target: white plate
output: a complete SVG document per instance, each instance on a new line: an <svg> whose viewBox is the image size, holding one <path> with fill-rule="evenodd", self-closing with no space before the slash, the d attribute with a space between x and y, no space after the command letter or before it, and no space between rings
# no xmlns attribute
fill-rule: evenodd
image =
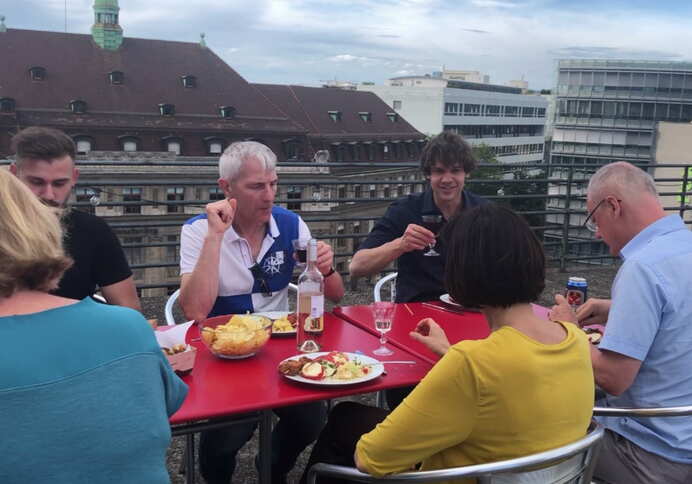
<svg viewBox="0 0 692 484"><path fill-rule="evenodd" d="M294 376L282 375L290 380L320 386L335 386L348 385L366 382L374 379L380 376L384 370L384 365L375 359L366 355L343 352L341 352L348 356L349 360L358 360L364 364L371 365L371 372L365 376L359 378L348 380L341 380L330 378L319 380L309 379L298 375ZM297 360L304 356L313 359L327 354L331 352L316 352L296 355L286 359L281 362L289 360Z"/></svg>
<svg viewBox="0 0 692 484"><path fill-rule="evenodd" d="M439 298L441 301L447 304L455 306L461 308L461 305L454 301L449 294L442 294Z"/></svg>

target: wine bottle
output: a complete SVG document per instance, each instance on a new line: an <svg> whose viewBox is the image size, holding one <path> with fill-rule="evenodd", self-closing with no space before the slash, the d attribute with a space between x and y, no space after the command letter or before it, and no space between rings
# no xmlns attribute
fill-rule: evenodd
<svg viewBox="0 0 692 484"><path fill-rule="evenodd" d="M307 265L305 270L300 276L298 280L297 327L297 345L298 351L307 353L320 351L319 339L324 329L324 279L317 266L317 242L314 238L308 242L307 257Z"/></svg>

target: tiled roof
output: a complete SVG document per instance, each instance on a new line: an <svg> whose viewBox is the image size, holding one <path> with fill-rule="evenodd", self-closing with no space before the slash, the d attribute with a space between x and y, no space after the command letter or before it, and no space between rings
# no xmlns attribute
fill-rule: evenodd
<svg viewBox="0 0 692 484"><path fill-rule="evenodd" d="M68 114L68 101L77 99L86 101L89 113L138 115L155 123L173 123L157 117L159 103L175 104L177 128L182 124L191 128L196 127L196 122L215 123L220 105L234 106L237 114L236 121L225 125L228 129L269 130L299 133L303 131L212 51L195 43L129 38L125 38L121 47L115 51L103 50L94 43L90 35L61 33L29 30L10 29L0 33L0 57L7 68L0 71L0 97L15 98L17 111L40 110L46 115L53 109L56 115ZM44 81L32 81L28 71L33 65L47 69ZM112 71L123 71L125 82L121 85L111 85L107 74ZM185 75L196 76L197 87L185 88L180 78ZM200 114L211 117L196 119Z"/></svg>
<svg viewBox="0 0 692 484"><path fill-rule="evenodd" d="M418 131L404 119L399 116L396 122L392 122L387 114L394 111L375 94L369 92L337 89L338 88L318 88L288 85L252 84L284 112L306 129L311 137L319 136L332 138L375 139L423 139L424 135ZM340 121L332 121L329 111L339 111L341 117ZM371 112L371 122L362 121L360 113Z"/></svg>

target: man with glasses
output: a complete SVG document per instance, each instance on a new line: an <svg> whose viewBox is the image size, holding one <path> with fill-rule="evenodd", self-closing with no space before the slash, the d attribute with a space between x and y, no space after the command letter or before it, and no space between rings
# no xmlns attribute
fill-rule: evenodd
<svg viewBox="0 0 692 484"><path fill-rule="evenodd" d="M602 167L590 179L587 195L588 216L585 225L607 244L612 255L618 255L624 260L612 285L612 300L590 298L574 313L563 296L557 295L550 319L588 324L606 324L605 334L598 347L592 346L592 363L596 383L607 393L604 406L632 408L684 406L692 404L692 299L692 234L678 215L666 215L659 200L653 179L642 170L623 161ZM664 418L609 417L599 419L607 429L605 441L594 476L600 481L613 484L686 483L692 482L692 420L686 417Z"/></svg>
<svg viewBox="0 0 692 484"><path fill-rule="evenodd" d="M292 239L310 239L310 232L304 221L295 213L274 205L277 187L276 156L268 147L256 142L238 142L229 146L219 160L220 177L218 183L226 199L207 204L205 213L188 220L181 230L181 284L180 303L188 319L198 320L217 315L274 310L288 310L288 287L294 267ZM323 401L275 410L280 419L273 432L272 445L272 482L283 482L301 451L316 438L323 424L327 412ZM228 484L233 473L236 453L253 434L256 424L248 423L226 429L203 432L200 443L200 471L208 483ZM329 245L319 241L317 266L325 278L325 297L337 302L345 293L341 277L333 268L333 252Z"/></svg>

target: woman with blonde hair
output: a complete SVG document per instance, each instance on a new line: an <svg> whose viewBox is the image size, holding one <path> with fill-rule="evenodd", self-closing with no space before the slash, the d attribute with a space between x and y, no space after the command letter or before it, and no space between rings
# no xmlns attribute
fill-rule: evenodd
<svg viewBox="0 0 692 484"><path fill-rule="evenodd" d="M59 218L54 209L44 206L22 183L6 170L0 169L0 338L3 346L0 356L0 427L4 430L0 443L0 482L5 484L35 482L71 483L78 482L118 483L124 482L169 483L165 463L165 453L170 441L168 417L181 406L188 388L173 372L159 348L148 324L141 314L128 308L98 304L89 298L79 301L49 294L72 261L64 255Z"/></svg>

